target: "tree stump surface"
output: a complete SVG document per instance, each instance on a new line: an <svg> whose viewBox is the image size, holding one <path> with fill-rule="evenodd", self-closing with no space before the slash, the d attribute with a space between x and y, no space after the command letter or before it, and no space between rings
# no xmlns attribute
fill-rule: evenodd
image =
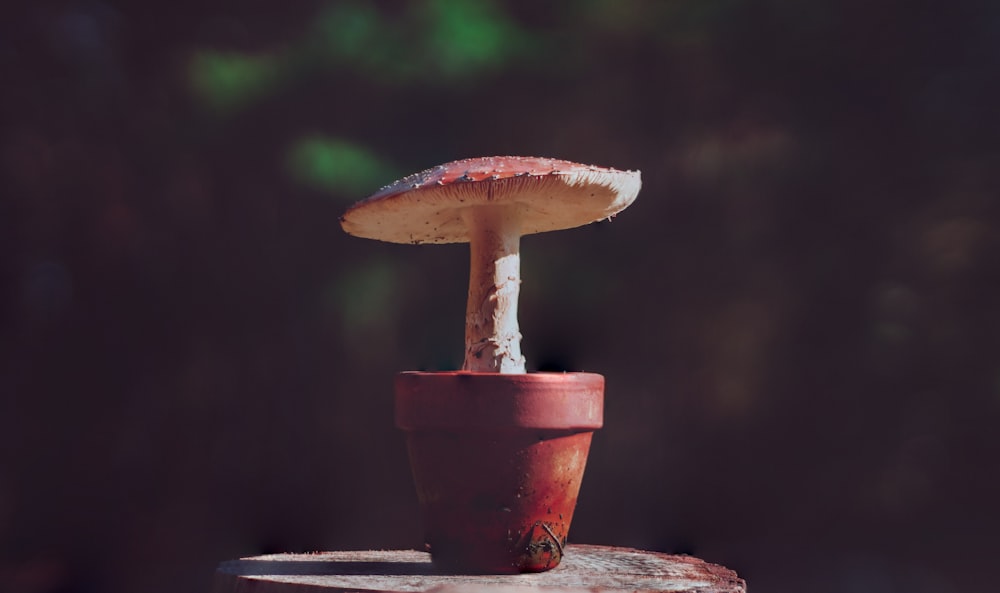
<svg viewBox="0 0 1000 593"><path fill-rule="evenodd" d="M623 548L587 545L569 545L560 567L544 573L512 575L464 575L443 573L435 570L427 553L415 551L350 551L268 555L223 562L216 572L213 593L309 593L354 592L515 593L550 590L554 593L610 592L717 593L746 593L746 584L732 570L694 558Z"/></svg>

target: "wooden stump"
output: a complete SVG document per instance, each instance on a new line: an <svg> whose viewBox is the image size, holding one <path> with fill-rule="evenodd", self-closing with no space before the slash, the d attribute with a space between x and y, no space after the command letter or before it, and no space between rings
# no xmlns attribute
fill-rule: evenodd
<svg viewBox="0 0 1000 593"><path fill-rule="evenodd" d="M746 593L746 584L733 571L695 558L621 548L585 545L569 545L562 564L550 572L515 575L464 575L446 574L435 570L427 553L414 551L361 551L266 555L225 562L216 571L213 593L314 593L360 591L383 592L488 593L524 593L537 590L553 590L558 593L642 591L649 592Z"/></svg>

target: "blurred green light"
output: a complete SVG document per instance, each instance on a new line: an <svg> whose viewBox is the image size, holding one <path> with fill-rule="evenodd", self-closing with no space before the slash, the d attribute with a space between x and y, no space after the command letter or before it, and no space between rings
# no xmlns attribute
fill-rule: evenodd
<svg viewBox="0 0 1000 593"><path fill-rule="evenodd" d="M429 50L444 75L461 75L470 73L480 68L501 65L517 50L523 37L520 30L492 2L467 0L433 0L427 4L428 20L430 24L429 37Z"/></svg>
<svg viewBox="0 0 1000 593"><path fill-rule="evenodd" d="M250 55L209 51L204 51L195 55L190 64L188 73L190 85L197 96L210 107L222 111L232 111L241 107L272 88L278 79L280 61L273 55Z"/></svg>
<svg viewBox="0 0 1000 593"><path fill-rule="evenodd" d="M288 163L291 174L299 182L319 189L350 194L353 201L359 193L369 193L391 181L396 175L392 168L367 149L343 140L318 136L312 136L300 140L291 147L288 154Z"/></svg>
<svg viewBox="0 0 1000 593"><path fill-rule="evenodd" d="M384 331L393 321L393 312L396 308L396 300L399 288L398 278L399 274L395 263L384 258L371 258L361 266L344 272L339 280L331 285L329 295L332 304L339 310L346 333L352 337L372 331Z"/></svg>
<svg viewBox="0 0 1000 593"><path fill-rule="evenodd" d="M382 26L378 12L370 5L351 2L333 3L317 17L317 28L325 48L335 57L364 58L365 53L376 43L379 30Z"/></svg>
<svg viewBox="0 0 1000 593"><path fill-rule="evenodd" d="M208 50L193 55L187 71L189 86L203 104L222 113L234 112L274 90L279 84L307 75L332 63L339 67L349 67L374 80L397 84L408 84L414 81L452 82L502 68L514 58L532 56L539 40L505 14L500 4L489 0L432 0L408 4L405 11L380 11L377 4L349 1L328 3L319 13L311 30L279 51L262 54L246 54Z"/></svg>

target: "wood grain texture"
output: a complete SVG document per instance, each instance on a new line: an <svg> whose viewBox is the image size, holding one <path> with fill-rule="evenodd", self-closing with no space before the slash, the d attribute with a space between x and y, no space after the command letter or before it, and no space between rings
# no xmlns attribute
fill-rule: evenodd
<svg viewBox="0 0 1000 593"><path fill-rule="evenodd" d="M489 593L525 593L529 591L555 590L560 593L632 591L674 593L746 593L746 584L732 570L694 558L623 548L571 544L561 565L550 572L518 575L466 575L444 574L435 570L427 553L414 551L353 551L266 555L221 563L215 577L213 593L315 593L361 591L382 592Z"/></svg>

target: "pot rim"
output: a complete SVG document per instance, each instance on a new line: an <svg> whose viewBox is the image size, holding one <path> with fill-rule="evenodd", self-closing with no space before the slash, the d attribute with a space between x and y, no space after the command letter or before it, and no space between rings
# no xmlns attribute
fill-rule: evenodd
<svg viewBox="0 0 1000 593"><path fill-rule="evenodd" d="M603 427L604 378L601 374L583 372L506 374L465 371L444 371L436 372L408 371L397 374L395 380L395 419L397 427L407 431L438 429L466 432L530 429L569 431L590 431Z"/></svg>

